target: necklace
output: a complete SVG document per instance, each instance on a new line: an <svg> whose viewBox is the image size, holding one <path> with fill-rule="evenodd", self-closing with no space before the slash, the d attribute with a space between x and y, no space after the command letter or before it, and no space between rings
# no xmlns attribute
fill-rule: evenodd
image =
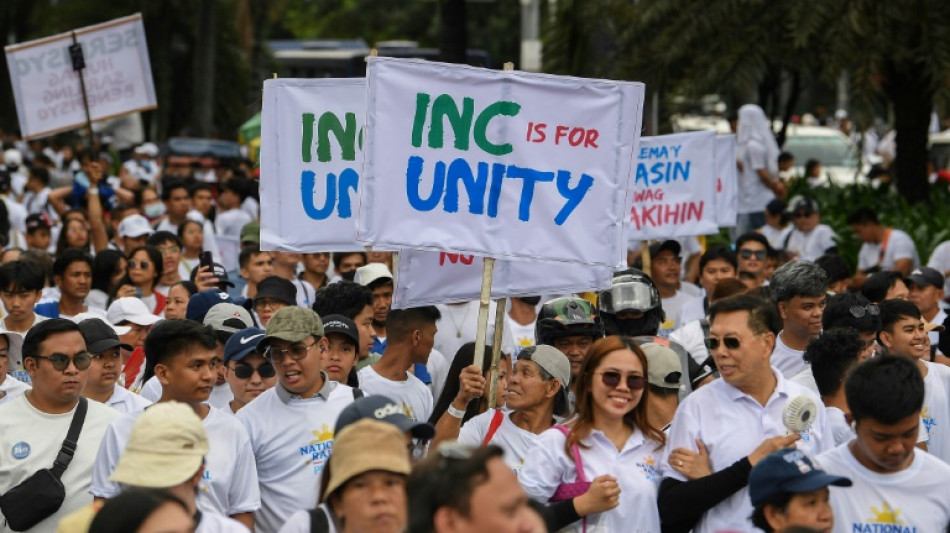
<svg viewBox="0 0 950 533"><path fill-rule="evenodd" d="M470 308L471 307L469 303L464 304L465 311L460 322L460 323L455 320L456 316L454 309L456 306L449 305L448 308L453 310L449 313L449 317L456 332L456 337L461 339L462 335L462 328L465 324L465 321L468 315Z"/></svg>

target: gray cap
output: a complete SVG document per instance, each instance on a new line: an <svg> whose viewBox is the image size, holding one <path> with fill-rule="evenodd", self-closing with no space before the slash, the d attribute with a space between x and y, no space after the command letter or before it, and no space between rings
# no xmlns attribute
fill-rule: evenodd
<svg viewBox="0 0 950 533"><path fill-rule="evenodd" d="M565 354L552 346L541 344L533 347L525 348L519 355L519 359L528 359L534 362L540 367L560 382L563 390L567 390L571 379L571 367L570 362Z"/></svg>

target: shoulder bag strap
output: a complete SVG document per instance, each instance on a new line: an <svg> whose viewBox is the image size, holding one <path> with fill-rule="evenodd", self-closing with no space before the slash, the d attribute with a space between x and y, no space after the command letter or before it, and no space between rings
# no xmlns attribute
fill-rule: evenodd
<svg viewBox="0 0 950 533"><path fill-rule="evenodd" d="M485 437L482 442L482 446L487 446L500 426L503 421L504 416L503 412L499 409L495 409L488 431Z"/></svg>
<svg viewBox="0 0 950 533"><path fill-rule="evenodd" d="M309 511L310 519L310 533L329 533L329 521L326 512L319 506Z"/></svg>
<svg viewBox="0 0 950 533"><path fill-rule="evenodd" d="M68 467L74 455L87 412L88 404L85 397L80 397L76 410L74 414L64 442L54 462L51 471L58 480Z"/></svg>
<svg viewBox="0 0 950 533"><path fill-rule="evenodd" d="M571 444L571 453L575 464L578 482L587 482L581 458L578 443ZM566 426L559 424L551 426L561 432L566 436L568 436L570 431Z"/></svg>

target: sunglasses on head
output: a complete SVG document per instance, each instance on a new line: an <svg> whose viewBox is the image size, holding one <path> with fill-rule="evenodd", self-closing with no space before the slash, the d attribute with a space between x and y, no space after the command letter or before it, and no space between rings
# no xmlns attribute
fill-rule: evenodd
<svg viewBox="0 0 950 533"><path fill-rule="evenodd" d="M129 268L137 268L146 269L152 264L148 261L141 261L129 260L127 264Z"/></svg>
<svg viewBox="0 0 950 533"><path fill-rule="evenodd" d="M617 371L605 371L601 373L601 378L604 385L611 388L615 388L619 386L623 377L621 373ZM640 390L644 388L646 381L643 376L628 374L626 377L626 387L631 390Z"/></svg>
<svg viewBox="0 0 950 533"><path fill-rule="evenodd" d="M754 256L757 260L761 261L765 260L767 256L767 252L765 250L761 250L755 251L747 249L743 249L739 252L741 259L750 259Z"/></svg>
<svg viewBox="0 0 950 533"><path fill-rule="evenodd" d="M722 343L727 349L738 349L741 344L739 339L735 337L725 337L721 339L709 337L704 340L707 349L711 351L719 348Z"/></svg>
<svg viewBox="0 0 950 533"><path fill-rule="evenodd" d="M64 354L54 354L50 356L31 356L37 359L41 359L48 360L56 371L66 371L71 361L78 371L82 371L88 369L92 360L92 355L86 352L76 353L72 358Z"/></svg>
<svg viewBox="0 0 950 533"><path fill-rule="evenodd" d="M259 374L261 378L270 378L276 376L276 369L270 362L266 362L256 367L254 367L245 363L236 364L232 370L235 376L240 379L248 379L252 377L255 371Z"/></svg>
<svg viewBox="0 0 950 533"><path fill-rule="evenodd" d="M878 316L880 313L880 308L875 304L869 304L865 306L855 305L850 307L849 310L850 314L855 318L862 318L866 315L874 316Z"/></svg>

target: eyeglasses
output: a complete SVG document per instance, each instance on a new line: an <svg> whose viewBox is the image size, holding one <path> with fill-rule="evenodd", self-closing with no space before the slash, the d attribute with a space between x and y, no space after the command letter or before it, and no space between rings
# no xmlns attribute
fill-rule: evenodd
<svg viewBox="0 0 950 533"><path fill-rule="evenodd" d="M289 348L276 348L272 346L267 347L264 353L265 358L274 363L282 364L285 356L289 354L292 360L297 361L304 359L307 355L309 351L313 346L317 345L318 341L316 339L314 342L308 345L300 344L294 345Z"/></svg>
<svg viewBox="0 0 950 533"><path fill-rule="evenodd" d="M739 253L741 258L746 260L750 259L754 256L756 260L762 261L766 259L767 255L767 251L763 250L759 250L755 251L747 249L743 249L739 251Z"/></svg>
<svg viewBox="0 0 950 533"><path fill-rule="evenodd" d="M54 354L51 356L31 356L37 359L44 359L50 361L54 369L58 371L65 371L68 367L70 362L75 366L77 370L82 371L88 369L92 360L92 356L87 352L79 352L71 358L63 354Z"/></svg>
<svg viewBox="0 0 950 533"><path fill-rule="evenodd" d="M264 297L265 298L254 299L254 308L268 308L275 309L288 304L277 299Z"/></svg>
<svg viewBox="0 0 950 533"><path fill-rule="evenodd" d="M129 268L137 268L146 269L150 267L151 263L148 261L139 261L129 260L127 263Z"/></svg>
<svg viewBox="0 0 950 533"><path fill-rule="evenodd" d="M734 350L739 348L741 344L739 339L735 337L725 337L721 339L710 337L704 340L707 349L711 351L717 350L722 343L727 349Z"/></svg>
<svg viewBox="0 0 950 533"><path fill-rule="evenodd" d="M855 318L862 318L866 315L874 316L878 316L880 313L880 308L875 304L869 304L865 306L855 305L850 307L849 310L850 314Z"/></svg>
<svg viewBox="0 0 950 533"><path fill-rule="evenodd" d="M600 373L603 384L608 387L612 388L616 388L621 384L622 373L615 371L605 371ZM639 375L628 374L626 377L626 387L631 390L642 390L645 386L646 381L644 377Z"/></svg>
<svg viewBox="0 0 950 533"><path fill-rule="evenodd" d="M266 362L256 367L244 363L237 364L231 369L235 377L241 379L250 379L256 371L259 374L261 378L270 378L276 376L276 369L271 363Z"/></svg>

